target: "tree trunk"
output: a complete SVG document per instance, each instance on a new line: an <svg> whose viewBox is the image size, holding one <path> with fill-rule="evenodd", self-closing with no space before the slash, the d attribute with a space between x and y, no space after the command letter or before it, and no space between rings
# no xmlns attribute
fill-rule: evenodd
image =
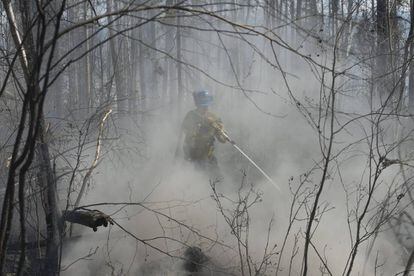
<svg viewBox="0 0 414 276"><path fill-rule="evenodd" d="M381 104L382 104L387 94L387 82L383 76L386 74L388 67L388 59L387 55L388 43L388 33L387 14L388 16L387 0L377 0L377 8L376 12L377 16L376 22L377 30L377 54L375 74L376 78L379 78L377 85L377 96Z"/></svg>
<svg viewBox="0 0 414 276"><path fill-rule="evenodd" d="M409 68L409 77L408 96L408 107L410 114L414 113L414 64L411 60ZM410 0L410 25L409 40L410 46L409 44L410 50L409 50L411 58L414 54L414 37L413 39L414 33L414 1ZM403 62L407 62L409 61L405 61Z"/></svg>
<svg viewBox="0 0 414 276"><path fill-rule="evenodd" d="M182 57L182 51L181 47L182 42L181 33L181 13L177 11L177 21L176 46L177 67L177 86L178 108L179 112L182 112L183 103L184 99L183 83L182 68L182 63L181 65Z"/></svg>
<svg viewBox="0 0 414 276"><path fill-rule="evenodd" d="M79 86L77 83L77 77L76 72L77 64L72 64L68 69L68 87L69 91L68 100L68 108L73 109L76 105L77 101L76 96L78 93L77 91ZM72 32L71 31L68 35L67 51L74 48L75 47L76 35ZM68 21L70 22L74 22L75 20L74 8L70 8L69 10L68 8ZM73 110L69 110L69 112L72 112Z"/></svg>
<svg viewBox="0 0 414 276"><path fill-rule="evenodd" d="M76 64L76 70L78 82L77 92L78 96L78 104L80 119L85 119L89 112L90 92L91 94L90 81L90 69L89 58L87 54L81 61ZM88 35L87 25L80 27L78 39L75 43L77 44L87 39ZM79 56L83 54L88 51L89 43L90 42L86 42L79 46L79 51L76 52ZM86 8L88 4L87 2L84 2L82 8L78 10L78 14L85 20L87 17L87 12Z"/></svg>
<svg viewBox="0 0 414 276"><path fill-rule="evenodd" d="M171 71L170 73L171 62L169 57L165 55L164 60L164 64L163 69L164 67L163 76L162 89L161 93L163 94L162 99L162 101L164 104L171 100L172 89L170 89L171 84L170 83L170 77ZM165 45L164 46L164 51L170 55L173 47L173 29L169 26L165 26L166 32L166 37L164 41ZM172 0L168 0L166 5L172 5Z"/></svg>
<svg viewBox="0 0 414 276"><path fill-rule="evenodd" d="M39 141L37 144L37 157L40 169L39 174L39 183L44 193L45 202L44 203L46 219L47 239L46 246L45 271L45 275L57 275L59 272L59 262L61 239L61 234L63 231L61 223L61 212L58 203L58 194L54 174L50 162L51 159L48 146L45 140L45 123L44 118L41 118L39 133Z"/></svg>
<svg viewBox="0 0 414 276"><path fill-rule="evenodd" d="M133 115L138 113L138 108L137 104L138 98L137 99L138 91L138 79L137 81L138 65L139 61L138 60L138 48L137 46L138 42L134 40L130 39L130 68L131 68L130 72L129 89L128 87L129 92L128 101L129 108L129 112L132 116ZM137 38L138 34L137 28L135 28L132 32L132 36L133 38ZM131 23L132 25L136 22L132 21Z"/></svg>
<svg viewBox="0 0 414 276"><path fill-rule="evenodd" d="M148 65L147 63L149 74L148 78L149 90L151 94L149 98L153 100L159 98L158 71L159 73L158 66L158 61L156 57L157 51L152 49L157 49L156 22L148 22L143 26L147 33L147 37L149 42L150 48L148 51ZM147 19L154 17L156 15L156 11L150 10L147 13Z"/></svg>
<svg viewBox="0 0 414 276"><path fill-rule="evenodd" d="M124 41L120 38L115 38L115 37L109 40L111 57L113 67L113 71L115 78L116 91L118 112L117 112L119 116L123 116L127 111L127 104L126 93L125 80L123 76L124 70L124 59L123 61L124 53L123 54ZM109 30L109 36L115 36L116 27L113 23ZM111 0L107 0L107 11L108 13L112 11L112 4L113 4ZM111 16L108 20L112 20ZM119 51L115 50L119 48Z"/></svg>
<svg viewBox="0 0 414 276"><path fill-rule="evenodd" d="M85 88L83 100L85 101L84 103L85 113L89 115L89 110L91 106L92 94L92 64L91 66L92 58L92 54L90 53L85 56L84 61L84 77L83 75L84 83L84 90ZM85 41L86 39L85 46L85 52L89 52L91 47L91 42L89 38L88 40L89 34L89 27L90 26L86 25L83 28L83 33ZM84 4L84 12L83 12L85 21L88 16L87 8L90 4L86 1Z"/></svg>
<svg viewBox="0 0 414 276"><path fill-rule="evenodd" d="M144 111L146 110L147 96L146 73L146 50L144 46L140 42L139 47L139 70L140 92L140 101L141 103L140 108L143 112ZM138 32L138 38L141 42L144 38L144 32L142 28L140 28ZM141 118L144 119L144 117Z"/></svg>
<svg viewBox="0 0 414 276"><path fill-rule="evenodd" d="M302 0L297 0L296 3L296 19L298 19L302 16L301 12L302 14ZM297 23L300 24L300 21Z"/></svg>
<svg viewBox="0 0 414 276"><path fill-rule="evenodd" d="M23 70L27 89L24 95L21 119L10 165L9 173L0 226L0 266L3 270L7 244L13 215L15 178L18 173L19 181L20 237L21 243L18 275L22 275L25 259L25 231L26 227L25 208L25 186L26 174L32 163L35 153L39 161L40 173L39 183L45 194L45 210L47 230L47 252L42 275L56 275L58 271L60 238L61 228L59 227L60 215L57 198L56 184L50 162L50 156L48 147L45 141L46 128L43 113L43 105L47 91L50 72L47 66L43 76L41 70L44 59L53 60L56 41L54 36L52 46L47 57L38 50L43 48L38 44L43 44L48 30L46 22L49 18L37 18L36 42L33 37L31 25L33 21L32 14L37 6L31 6L29 2L23 0L18 3L22 20L21 32L25 38L23 45L18 28L18 24L14 14L13 8L9 0L2 0L5 9L14 43L19 50L20 65ZM51 31L56 35L59 29L60 19L62 15L64 6L64 1L59 11L55 16ZM25 142L22 135L26 135ZM23 143L23 149L19 146Z"/></svg>
<svg viewBox="0 0 414 276"><path fill-rule="evenodd" d="M316 0L308 0L310 1L309 5L310 3L310 9L312 18L311 18L313 22L316 22L317 18L315 17L318 15L317 2Z"/></svg>

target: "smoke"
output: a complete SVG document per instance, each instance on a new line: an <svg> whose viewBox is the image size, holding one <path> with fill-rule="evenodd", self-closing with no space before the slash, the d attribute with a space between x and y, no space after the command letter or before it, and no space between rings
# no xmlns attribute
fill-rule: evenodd
<svg viewBox="0 0 414 276"><path fill-rule="evenodd" d="M291 98L280 72L257 57L251 60L249 76L243 79L243 91L219 85L202 74L200 84L188 87L185 96L185 106L179 111L174 104L162 105L154 101L152 108L143 117L143 125L138 126L132 119L122 118L121 136L117 142L106 144L106 154L95 172L90 189L82 204L109 203L98 207L142 241L137 240L117 226L101 229L96 234L77 226L74 233L84 235L65 248L62 263L64 267L74 262L62 275L99 275L107 273L118 275L158 275L166 271L182 276L185 251L189 246L199 247L209 259L205 272L240 274L240 262L236 239L221 212L232 213L234 206L228 199L236 201L252 187L261 199L249 209L249 253L254 262L260 262L267 244L276 245L275 253L269 260L267 273L274 273L287 229L291 232L287 238L280 266L280 275L299 275L302 268L303 243L307 217L315 196L305 197L319 186L322 174L321 138L309 119L318 117L318 104L326 107L326 102L320 102L320 89L325 89L308 66L294 55L280 49L286 63L282 70L287 70L289 87L301 104ZM352 124L335 137L334 154L352 143L356 143L332 162L321 198L311 249L310 266L311 275L325 270L323 261L334 275L341 273L346 266L353 244L356 216L354 212L360 212L362 207L354 208L365 200L358 197L358 189L363 189L371 176L367 170L367 146L363 139L368 123ZM192 108L190 92L201 87L213 89L216 101L211 109L221 117L229 134L282 188L279 192L229 144L216 144L216 154L224 179L216 185L218 194L223 195L221 211L213 197L211 182L205 174L180 157L174 158L184 112ZM362 245L357 256L354 273L372 275L379 264L386 275L401 268L400 255L391 238L383 233L379 233L368 261L366 255L371 239ZM369 105L357 97L348 98L342 95L339 111L369 113ZM392 169L385 171L381 181L387 184L380 187L373 208L378 207L387 193L387 186L391 184L398 171ZM293 209L302 206L293 225L290 229L289 213L295 190L302 181L305 183ZM339 115L335 126L340 127L349 117ZM318 59L322 62L332 58L331 53L325 53ZM303 51L318 52L318 47L308 45ZM176 257L172 259L151 246ZM215 72L215 75L228 75L228 71ZM303 105L311 113L303 115ZM326 75L325 84L330 84L330 77ZM112 203L126 202L124 207ZM140 202L145 208L140 205L127 204ZM88 256L79 261L79 256ZM204 62L198 57L199 65Z"/></svg>
<svg viewBox="0 0 414 276"><path fill-rule="evenodd" d="M156 275L164 271L175 271L179 276L183 271L184 245L200 247L211 259L209 270L239 273L237 253L237 242L211 197L212 193L209 180L202 172L195 170L192 164L174 157L179 129L178 120L161 112L153 114L152 120L146 123L151 127L146 131L145 152L136 152L128 148L109 153L96 171L91 188L83 204L102 202L139 202L180 222L183 226L139 206L127 206L122 209L116 206L104 206L98 208L110 215L120 224L142 240L157 237L168 237L179 241L160 239L149 242L154 246L177 257L172 259L136 240L115 226L110 229L101 229L94 235L90 229L75 229L84 235L64 250L63 266L69 264L81 256L86 256L97 248L96 254L77 262L65 271L63 275L96 275L111 272L130 275ZM279 250L289 223L288 216L292 195L288 184L297 185L301 174L314 165L320 158L318 143L315 133L293 107L280 102L273 95L261 96L264 101L254 100L275 111L285 115L281 118L271 117L256 109L244 96L232 94L232 98L235 108L226 110L224 104L217 103L214 109L222 118L230 135L282 187L280 193L228 144L217 144L216 153L225 179L217 185L218 191L227 197L236 200L244 171L247 175L245 189L251 184L260 193L261 201L250 209L249 252L255 260L260 260L266 245L269 221L274 218L269 240L277 245ZM350 249L347 219L345 192L337 177L331 176L323 195L322 205L329 210L324 214L313 238L314 246L321 251L333 273L339 273L346 263L344 256ZM285 249L285 256L282 260L282 276L288 269L291 251L298 250L292 270L293 275L300 274L301 242L296 245L290 236ZM362 176L365 165L362 161L344 164L341 171L343 183L351 183ZM391 243L381 236L375 247L380 253L378 257L383 259L398 258L398 254L392 250L382 250ZM132 123L128 126L129 134L120 145L134 144L130 139L141 139ZM300 233L298 237L302 239L305 223L296 223L290 233ZM361 271L365 262L363 249L355 266ZM312 271L318 270L320 261L316 255L312 254ZM310 188L318 183L321 174L317 171L311 178ZM184 224L190 227L209 239L204 238L191 232ZM231 247L213 244L216 240ZM366 273L371 272L372 266L367 265ZM227 97L224 90L215 93L224 93L223 99ZM229 209L235 206L226 205ZM301 220L305 214L301 213Z"/></svg>

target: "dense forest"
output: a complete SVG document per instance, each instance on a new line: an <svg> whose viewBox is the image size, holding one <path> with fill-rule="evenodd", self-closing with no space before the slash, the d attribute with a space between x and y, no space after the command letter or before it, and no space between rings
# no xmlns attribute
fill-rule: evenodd
<svg viewBox="0 0 414 276"><path fill-rule="evenodd" d="M367 0L230 0L1 0L0 11L0 275L348 275L414 275L414 140L414 5L413 1ZM221 176L215 180L183 156L181 141L187 112L199 106L195 95L200 92L209 96L209 109L222 119L215 130L224 135L223 144L216 142L214 150Z"/></svg>

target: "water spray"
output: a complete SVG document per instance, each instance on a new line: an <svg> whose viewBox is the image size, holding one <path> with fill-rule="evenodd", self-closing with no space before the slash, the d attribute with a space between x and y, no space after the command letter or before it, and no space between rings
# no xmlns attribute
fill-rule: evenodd
<svg viewBox="0 0 414 276"><path fill-rule="evenodd" d="M279 191L281 191L281 190L278 184L272 180L270 176L255 162L235 143L223 129L219 129L222 134L236 150L246 158L262 175Z"/></svg>

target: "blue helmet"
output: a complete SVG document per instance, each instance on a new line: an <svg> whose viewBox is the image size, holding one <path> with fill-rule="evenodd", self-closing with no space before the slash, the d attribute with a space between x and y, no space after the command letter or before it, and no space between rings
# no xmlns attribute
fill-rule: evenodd
<svg viewBox="0 0 414 276"><path fill-rule="evenodd" d="M213 97L211 93L209 91L205 90L201 90L193 92L193 96L194 100L196 106L205 107L207 107L211 105L213 101Z"/></svg>

